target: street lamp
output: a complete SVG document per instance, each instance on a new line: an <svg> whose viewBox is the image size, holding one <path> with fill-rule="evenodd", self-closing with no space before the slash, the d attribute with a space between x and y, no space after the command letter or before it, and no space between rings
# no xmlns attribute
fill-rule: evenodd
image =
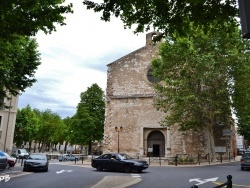
<svg viewBox="0 0 250 188"><path fill-rule="evenodd" d="M118 134L118 154L119 152L119 133L122 132L123 128L122 126L118 127L116 125L115 130Z"/></svg>

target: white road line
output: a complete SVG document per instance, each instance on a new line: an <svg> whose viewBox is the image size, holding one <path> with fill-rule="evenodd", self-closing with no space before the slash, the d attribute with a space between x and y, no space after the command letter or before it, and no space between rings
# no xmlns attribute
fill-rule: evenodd
<svg viewBox="0 0 250 188"><path fill-rule="evenodd" d="M140 178L142 177L138 174L131 174L131 176L137 178L135 177Z"/></svg>

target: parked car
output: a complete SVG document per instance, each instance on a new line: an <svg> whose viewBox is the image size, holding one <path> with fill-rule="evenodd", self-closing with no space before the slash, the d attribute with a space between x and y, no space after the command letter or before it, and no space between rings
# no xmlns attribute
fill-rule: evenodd
<svg viewBox="0 0 250 188"><path fill-rule="evenodd" d="M7 157L7 163L8 163L6 167L8 170L10 167L14 167L16 163L16 158L13 157L6 153L3 154Z"/></svg>
<svg viewBox="0 0 250 188"><path fill-rule="evenodd" d="M12 156L17 158L20 159L26 159L29 155L29 154L26 149L19 149L15 150L12 154Z"/></svg>
<svg viewBox="0 0 250 188"><path fill-rule="evenodd" d="M109 154L104 154L100 156L93 159L91 163L92 167L97 169L97 171L101 171L104 169L110 170L121 171L128 173L129 173L132 171L134 171L141 172L149 167L148 163L146 161L135 159L131 157L126 154L122 153L107 153Z"/></svg>
<svg viewBox="0 0 250 188"><path fill-rule="evenodd" d="M49 162L48 158L46 154L38 153L33 153L31 154L30 154L28 158L24 161L23 167L23 171L43 171L47 172L48 170Z"/></svg>
<svg viewBox="0 0 250 188"><path fill-rule="evenodd" d="M250 152L245 152L242 156L240 161L241 163L241 170L246 170L244 169L250 168Z"/></svg>
<svg viewBox="0 0 250 188"><path fill-rule="evenodd" d="M3 171L6 167L8 163L7 161L7 157L5 156L3 151L0 150L0 171Z"/></svg>
<svg viewBox="0 0 250 188"><path fill-rule="evenodd" d="M237 155L242 155L247 151L245 149L241 148L237 148Z"/></svg>
<svg viewBox="0 0 250 188"><path fill-rule="evenodd" d="M79 159L80 158L76 156L71 154L64 154L58 157L59 162L60 161L76 161L74 160L78 161Z"/></svg>

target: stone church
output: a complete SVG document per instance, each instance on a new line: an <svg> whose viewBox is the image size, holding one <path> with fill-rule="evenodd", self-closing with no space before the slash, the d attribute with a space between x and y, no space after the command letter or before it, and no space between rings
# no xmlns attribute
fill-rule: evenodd
<svg viewBox="0 0 250 188"><path fill-rule="evenodd" d="M154 101L155 93L152 83L154 81L152 76L150 73L150 64L152 60L157 57L157 52L159 44L152 41L153 36L157 33L152 32L146 35L146 45L143 47L107 65L108 67L107 78L105 124L104 131L103 152L124 152L133 156L139 155L142 156L148 156L149 152L155 156L166 156L181 153L179 154L205 152L207 147L204 138L204 132L193 132L189 131L183 132L178 131L178 127L171 127L171 129L161 126L160 122L164 119L164 113L155 109L153 105ZM217 140L217 146L224 146L226 141ZM216 131L220 134L216 137L220 138L221 131Z"/></svg>

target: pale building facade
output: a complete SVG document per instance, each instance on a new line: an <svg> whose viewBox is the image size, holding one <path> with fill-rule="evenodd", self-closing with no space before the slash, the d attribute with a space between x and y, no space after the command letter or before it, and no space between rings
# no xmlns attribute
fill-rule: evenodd
<svg viewBox="0 0 250 188"><path fill-rule="evenodd" d="M14 135L16 119L18 102L18 96L14 97L13 95L9 100L6 97L4 100L5 105L11 108L7 109L4 108L0 109L0 150L10 153L12 151Z"/></svg>
<svg viewBox="0 0 250 188"><path fill-rule="evenodd" d="M182 132L178 131L176 127L171 127L170 131L167 127L162 127L160 123L164 118L165 114L162 112L156 110L153 105L154 101L155 93L152 83L152 76L150 73L150 63L157 56L158 44L152 43L152 38L155 33L149 33L146 37L146 45L143 47L107 65L108 67L106 97L106 108L103 147L103 152L125 152L133 156L138 155L143 156L147 156L149 151L156 156L167 156L176 153L198 153L206 152L207 147L204 138L204 132L190 132L192 131ZM117 125L118 129L121 125L124 128L119 133L114 130Z"/></svg>

